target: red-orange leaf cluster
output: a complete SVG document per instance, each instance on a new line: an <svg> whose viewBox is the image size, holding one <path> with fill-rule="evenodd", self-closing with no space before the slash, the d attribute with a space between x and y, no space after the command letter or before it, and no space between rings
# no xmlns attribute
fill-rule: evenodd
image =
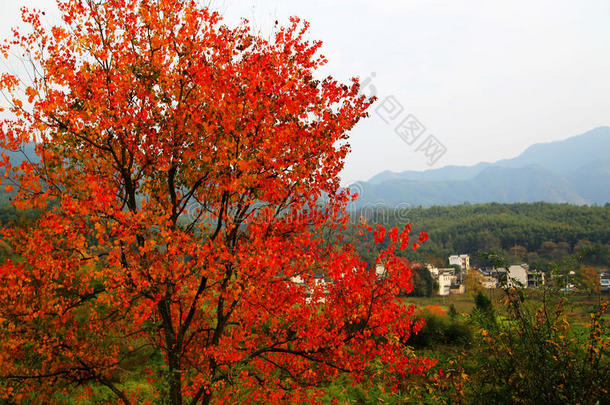
<svg viewBox="0 0 610 405"><path fill-rule="evenodd" d="M412 310L395 299L398 292L411 290L411 268L393 256L395 248L405 249L410 228L389 231L390 245L378 259L385 264L386 276L380 279L350 248L321 237L322 229L341 229L346 225L345 206L351 196L338 188L338 176L349 148L346 142L348 131L364 116L372 100L358 94L358 80L343 85L332 78L316 78L326 59L318 54L321 43L305 39L307 24L294 18L267 40L251 32L246 23L233 28L223 24L219 15L188 0L60 0L63 25L44 28L38 12L22 12L31 29L2 45L2 55L23 54L32 61L31 82L3 73L0 88L13 103L0 123L0 146L16 152L27 143L35 143L38 159L13 167L3 154L3 166L19 189L14 201L16 207L42 209L42 214L31 226L7 228L3 233L20 258L0 265L0 396L14 401L31 397L45 403L78 385L101 384L111 390L123 404L141 402L140 393L121 383L128 370L145 366L152 390L167 403L316 401L322 383L343 372L364 381L373 361L382 361L389 377L424 372L433 362L415 356L404 344L411 333L421 327ZM374 239L384 241L387 231L378 227ZM321 196L329 201L320 208Z"/></svg>

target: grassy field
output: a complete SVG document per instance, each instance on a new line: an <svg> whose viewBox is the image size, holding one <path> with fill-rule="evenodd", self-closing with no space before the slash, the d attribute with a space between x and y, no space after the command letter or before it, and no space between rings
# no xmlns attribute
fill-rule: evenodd
<svg viewBox="0 0 610 405"><path fill-rule="evenodd" d="M565 309L568 317L575 325L583 325L589 322L591 314L598 308L600 303L606 301L610 300L610 295L588 295L571 292L566 295L567 301ZM444 296L420 297L403 297L402 299L405 304L412 304L422 308L428 306L433 305L440 306L443 310L448 311L452 303L459 314L470 313L474 307L474 293L465 292L467 293ZM501 310L503 307L502 302L505 297L504 292L500 289L483 290L490 298L495 308ZM531 302L542 302L541 290L529 289L524 290L526 299ZM610 322L610 314L606 313L603 318Z"/></svg>

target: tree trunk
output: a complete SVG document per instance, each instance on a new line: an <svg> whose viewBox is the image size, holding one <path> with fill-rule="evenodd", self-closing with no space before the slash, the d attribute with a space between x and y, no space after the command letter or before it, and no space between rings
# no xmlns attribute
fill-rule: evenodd
<svg viewBox="0 0 610 405"><path fill-rule="evenodd" d="M165 348L169 370L168 380L170 393L169 399L169 403L173 405L182 405L181 378L182 371L181 368L181 344L177 340L171 317L171 311L169 299L163 299L158 303L158 307L162 321L162 326L165 337Z"/></svg>
<svg viewBox="0 0 610 405"><path fill-rule="evenodd" d="M169 368L170 374L169 378L170 394L170 403L173 405L182 405L181 378L180 362L174 354L169 354Z"/></svg>

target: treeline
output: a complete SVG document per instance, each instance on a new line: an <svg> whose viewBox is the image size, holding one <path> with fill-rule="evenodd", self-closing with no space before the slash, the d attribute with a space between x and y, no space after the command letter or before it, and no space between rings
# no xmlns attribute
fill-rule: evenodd
<svg viewBox="0 0 610 405"><path fill-rule="evenodd" d="M471 205L422 207L406 209L390 209L386 208L364 209L350 212L352 225L364 221L371 225L378 223L388 228L395 226L401 227L408 223L412 224L414 236L423 230L429 234L429 239L416 251L409 250L402 253L410 259L420 263L428 263L448 267L448 255L465 253L471 255L471 263L478 267L491 265L481 253L495 253L511 263L528 263L542 270L547 270L552 263L558 263L571 257L578 256L580 263L607 269L610 259L610 203L603 206L581 206L539 202L506 204L492 203ZM354 227L347 227L346 240L354 244L364 259L373 262L380 247L374 244L372 237L362 238Z"/></svg>
<svg viewBox="0 0 610 405"><path fill-rule="evenodd" d="M352 226L364 221L371 225L379 224L389 229L395 226L401 228L408 223L412 223L412 234L415 238L421 230L429 234L429 238L416 252L411 249L397 253L419 263L431 263L440 267L448 267L448 255L465 253L471 255L471 264L484 267L490 265L481 253L496 253L511 263L527 263L541 270L547 270L551 263L558 263L576 255L582 264L608 269L610 262L610 203L603 206L581 206L540 202L506 204L494 203L452 206L419 207L407 209L367 208L349 212ZM348 226L344 236L346 240L354 245L364 260L373 263L380 249L387 246L375 244L372 234L359 235L362 228ZM10 223L28 222L39 214L33 211L22 212L7 204L0 204L0 223L4 226ZM425 272L416 275L425 280L426 289L432 288Z"/></svg>
<svg viewBox="0 0 610 405"><path fill-rule="evenodd" d="M3 195L0 192L0 228L4 228L6 226L26 226L31 223L34 219L40 215L40 212L33 210L21 211L12 206L8 201L2 202ZM13 248L9 245L0 237L0 260L2 260L13 255Z"/></svg>
<svg viewBox="0 0 610 405"><path fill-rule="evenodd" d="M23 222L28 222L32 220L40 215L40 211L30 210L18 210L7 201L3 202L0 200L0 225L5 226L9 224L13 224L17 223L20 224ZM2 198L1 192L0 194L0 199Z"/></svg>

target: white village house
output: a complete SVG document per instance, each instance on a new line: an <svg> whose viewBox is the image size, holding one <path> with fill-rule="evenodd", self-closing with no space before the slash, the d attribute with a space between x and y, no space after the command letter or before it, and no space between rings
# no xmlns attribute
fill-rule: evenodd
<svg viewBox="0 0 610 405"><path fill-rule="evenodd" d="M498 269L497 272L501 274L506 274L506 285L509 287L523 287L521 288L536 287L545 283L545 281L543 273L536 270L530 270L528 264L524 263L523 264L511 265L506 269Z"/></svg>
<svg viewBox="0 0 610 405"><path fill-rule="evenodd" d="M456 265L460 266L461 270L464 272L468 272L469 269L470 271L470 259L469 255L465 254L460 254L462 255L453 255L449 256L449 266Z"/></svg>
<svg viewBox="0 0 610 405"><path fill-rule="evenodd" d="M510 287L527 287L527 283L528 277L527 278L528 270L524 265L512 265L508 267L507 276L507 285Z"/></svg>
<svg viewBox="0 0 610 405"><path fill-rule="evenodd" d="M443 296L451 294L459 294L464 292L464 288L463 284L458 283L458 278L456 274L454 268L438 268L428 265L427 267L431 274L433 278L437 281L438 285L438 289L437 294Z"/></svg>

